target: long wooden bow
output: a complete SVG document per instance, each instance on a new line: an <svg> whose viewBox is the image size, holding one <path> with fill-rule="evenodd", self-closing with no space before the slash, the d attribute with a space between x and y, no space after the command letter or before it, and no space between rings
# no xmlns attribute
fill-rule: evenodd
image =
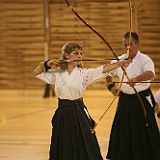
<svg viewBox="0 0 160 160"><path fill-rule="evenodd" d="M131 40L132 36L131 38L132 26L132 5L131 0L128 0L129 4L130 14L130 18L129 31L130 35L129 33L128 45L127 49L127 53L129 56L129 52L131 44ZM136 94L137 97L141 105L144 115L146 127L148 126L147 114L146 111L145 106L142 99L141 98L136 89L133 85L132 87L133 89ZM124 72L127 79L129 80L130 78L127 73L124 67L123 73ZM121 68L123 68L122 66Z"/></svg>
<svg viewBox="0 0 160 160"><path fill-rule="evenodd" d="M90 25L75 11L71 5L68 0L65 0L65 1L67 5L77 17L80 21L81 21L96 34L105 44L110 50L116 59L118 62L119 60L119 58L118 57L111 46L103 36L98 32ZM138 99L142 107L144 114L146 125L147 127L148 125L148 124L146 116L146 112L144 104L140 96L134 86L132 87L134 91L135 92ZM130 14L130 33L128 52L129 52L130 45L131 39L131 31L132 21L131 23L132 19L132 12L131 1L129 0ZM124 74L128 80L130 79L124 67L121 67L122 71L123 69ZM105 112L106 114L106 111ZM104 117L104 114L103 115Z"/></svg>

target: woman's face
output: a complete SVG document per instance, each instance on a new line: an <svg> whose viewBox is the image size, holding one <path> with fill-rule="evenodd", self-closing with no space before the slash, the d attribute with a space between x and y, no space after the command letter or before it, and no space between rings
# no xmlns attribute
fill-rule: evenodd
<svg viewBox="0 0 160 160"><path fill-rule="evenodd" d="M71 63L76 64L76 65L80 64L80 61L78 60L82 60L83 51L80 49L76 48L75 50L70 53L66 53L66 55L65 55L67 59L71 61Z"/></svg>

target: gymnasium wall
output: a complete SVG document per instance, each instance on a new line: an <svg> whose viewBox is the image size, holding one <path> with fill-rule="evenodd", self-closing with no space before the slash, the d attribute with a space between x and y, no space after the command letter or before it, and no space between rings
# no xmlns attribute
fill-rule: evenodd
<svg viewBox="0 0 160 160"><path fill-rule="evenodd" d="M0 84L0 89L38 89L43 87L44 83L35 78L32 73L37 64L38 64L46 58L45 52L46 38L45 20L44 4L44 0L0 0L0 17L1 21L0 26ZM63 0L49 0L48 8L49 16L49 22L50 26L49 29L48 58L58 58L61 53L61 48L64 43L70 41L79 41L83 44L84 50L84 58L95 58L99 59L112 58L114 57L109 49L100 38L96 35L81 22L80 22L67 6ZM122 37L124 33L129 30L130 15L128 1L124 0L96 0L90 0L86 1L82 0L72 0L71 3L80 16L85 20L108 41L118 56L123 53ZM160 4L159 0L132 0L133 21L132 31L136 31L139 33L141 41L141 51L149 55L155 63L156 71L156 80L160 80L160 56L159 52L160 48L160 9ZM103 81L89 87L93 89L105 88L105 81ZM108 62L101 62L95 63L91 62L87 62L83 64L87 67L94 67Z"/></svg>

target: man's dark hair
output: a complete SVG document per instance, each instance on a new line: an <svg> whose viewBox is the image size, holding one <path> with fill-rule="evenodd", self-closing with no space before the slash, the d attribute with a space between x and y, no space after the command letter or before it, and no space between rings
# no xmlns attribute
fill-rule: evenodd
<svg viewBox="0 0 160 160"><path fill-rule="evenodd" d="M131 32L131 37L134 42L137 43L139 42L139 37L137 33L135 32ZM126 32L123 37L124 39L128 39L130 35L130 32Z"/></svg>

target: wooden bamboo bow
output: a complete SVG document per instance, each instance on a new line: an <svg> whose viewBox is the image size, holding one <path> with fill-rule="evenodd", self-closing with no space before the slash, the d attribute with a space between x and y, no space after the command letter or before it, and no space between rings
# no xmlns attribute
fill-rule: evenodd
<svg viewBox="0 0 160 160"><path fill-rule="evenodd" d="M66 3L69 8L70 6L70 8L72 11L81 22L82 20L83 24L84 24L94 32L105 44L110 50L114 56L117 61L119 61L119 58L118 57L111 46L103 36L98 32L90 25L75 11L71 5L68 0L65 0ZM134 86L132 87L140 103L144 113L144 115L146 126L148 126L147 116L144 104L140 96ZM130 33L128 45L128 51L127 51L129 54L130 45L131 41L131 37L132 23L132 8L131 1L129 0L128 3L129 1L130 17L130 25L129 29L130 27L129 31ZM128 80L130 79L124 67L121 67L122 71L123 69L124 74ZM103 118L105 114L104 114L103 114L100 119L99 121ZM106 113L106 111L109 109L107 108L105 112L104 113ZM111 106L110 104L109 106ZM113 101L112 102L113 104Z"/></svg>

